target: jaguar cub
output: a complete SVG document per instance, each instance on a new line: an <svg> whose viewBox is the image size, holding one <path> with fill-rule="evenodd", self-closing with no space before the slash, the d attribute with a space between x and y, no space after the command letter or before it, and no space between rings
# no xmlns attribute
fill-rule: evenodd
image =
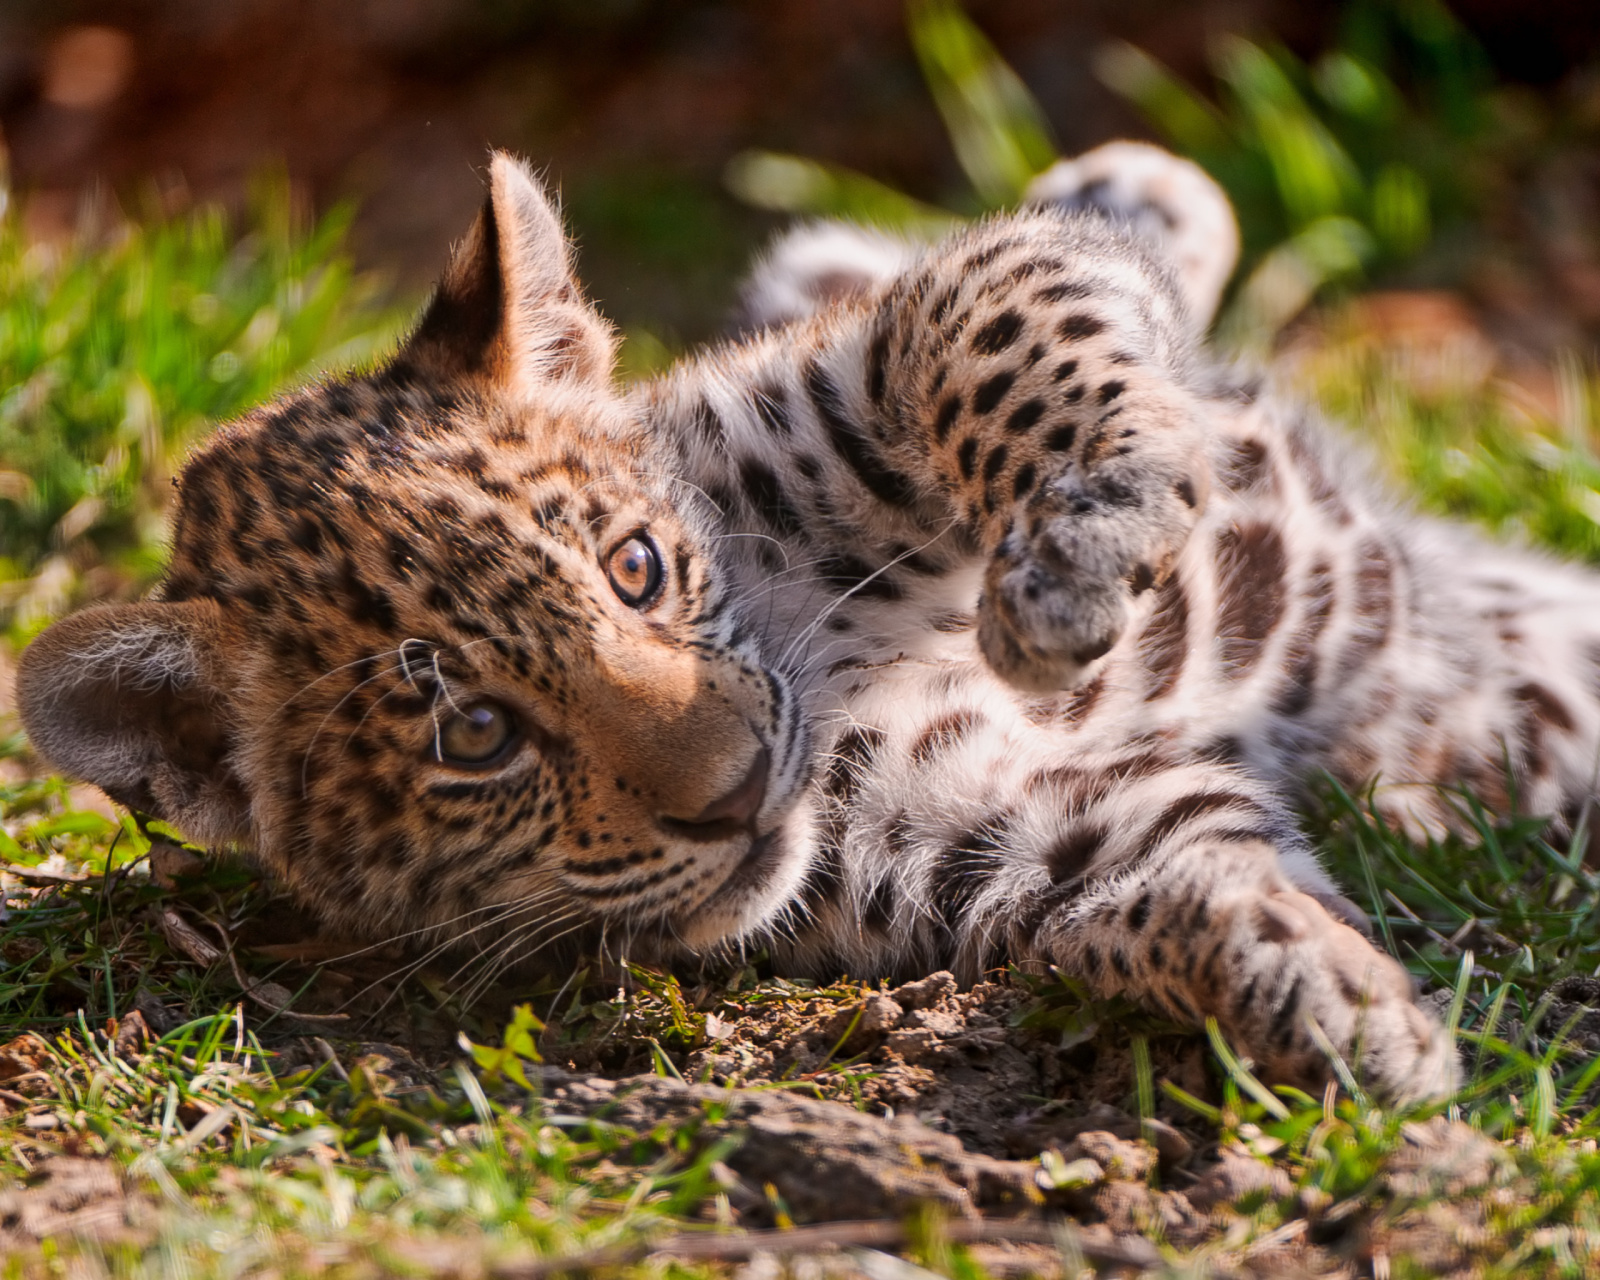
<svg viewBox="0 0 1600 1280"><path fill-rule="evenodd" d="M509 961L560 943L669 962L763 946L788 973L869 977L1052 964L1193 1025L1209 1018L1277 1079L1323 1081L1330 1042L1388 1097L1439 1094L1455 1080L1453 1048L1311 855L1285 799L1317 767L1357 786L1376 776L1394 819L1425 832L1451 821L1431 783L1498 787L1509 760L1529 807L1568 813L1592 795L1599 726L1600 579L1408 513L1371 485L1306 410L1221 371L1198 346L1237 243L1226 200L1186 162L1123 144L1046 175L1035 207L970 226L928 251L846 232L807 231L758 271L749 310L765 326L626 393L612 385L612 332L581 295L557 213L524 166L496 155L487 202L412 335L384 367L292 393L219 430L182 472L169 573L150 602L88 609L51 627L21 659L19 701L31 741L58 766L209 844L244 846L337 928L480 946Z"/></svg>

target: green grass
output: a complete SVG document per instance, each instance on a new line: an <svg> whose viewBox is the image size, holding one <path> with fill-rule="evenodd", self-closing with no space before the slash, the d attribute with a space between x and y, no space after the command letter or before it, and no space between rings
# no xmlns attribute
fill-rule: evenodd
<svg viewBox="0 0 1600 1280"><path fill-rule="evenodd" d="M1346 322L1334 321L1327 342L1296 360L1289 380L1294 390L1309 396L1378 458L1400 490L1413 496L1424 509L1477 524L1506 539L1547 547L1565 556L1600 563L1600 460L1593 447L1600 434L1600 385L1593 370L1573 360L1561 360L1551 374L1558 401L1554 418L1527 406L1527 396L1515 388L1460 376L1416 376L1414 354L1349 332Z"/></svg>
<svg viewBox="0 0 1600 1280"><path fill-rule="evenodd" d="M74 1033L29 1043L54 1089L32 1097L32 1115L52 1124L32 1134L78 1157L110 1157L126 1167L133 1185L168 1212L153 1239L88 1249L87 1256L119 1275L316 1274L327 1267L429 1272L429 1261L474 1270L488 1262L535 1255L568 1254L628 1241L686 1218L706 1203L716 1149L687 1155L675 1135L640 1135L600 1123L551 1122L533 1100L492 1101L474 1075L462 1068L438 1088L395 1082L388 1058L370 1053L344 1066L277 1068L237 1008L189 1021L158 1040L117 1053L112 1037L79 1019ZM38 1164L12 1143L0 1149L0 1170L23 1182ZM81 1251L62 1239L25 1267L45 1273L50 1260Z"/></svg>
<svg viewBox="0 0 1600 1280"><path fill-rule="evenodd" d="M30 244L16 215L0 217L0 586L0 622L26 634L67 605L135 592L152 581L161 564L165 494L186 450L217 422L257 404L284 386L362 359L393 336L398 320L372 281L356 275L342 247L351 211L338 209L311 225L296 216L287 183L263 179L240 226L212 207L131 224L107 235L84 235L65 245Z"/></svg>
<svg viewBox="0 0 1600 1280"><path fill-rule="evenodd" d="M0 806L36 862L73 873L82 857L123 871L56 884L13 884L0 940L0 1023L40 1077L0 1079L0 1171L20 1185L38 1178L41 1151L116 1161L145 1211L133 1239L89 1244L62 1239L12 1261L13 1275L47 1275L67 1257L112 1275L455 1274L711 1228L727 1214L713 1166L723 1149L697 1142L693 1125L642 1134L562 1115L517 1083L541 1054L558 1060L598 1044L621 1065L671 1075L706 1038L708 1013L781 1002L846 1011L863 991L731 974L690 994L674 978L637 969L625 994L594 980L527 985L532 1003L501 1029L506 989L470 1009L454 1003L468 979L428 972L367 1003L373 1022L287 1024L240 985L272 981L315 992L315 969L267 961L241 940L283 905L245 866L218 861L164 889L91 836L63 833L47 824L71 812L58 788L7 791ZM1562 1254L1600 1226L1600 1123L1592 1109L1600 1060L1568 1046L1538 1005L1552 979L1594 970L1600 881L1542 841L1537 822L1485 823L1480 843L1417 848L1379 824L1359 801L1330 791L1318 817L1323 848L1347 886L1382 885L1369 902L1398 955L1447 990L1473 1072L1449 1110L1496 1144L1489 1183L1454 1187L1411 1162L1417 1132L1440 1107L1379 1110L1355 1088L1320 1098L1261 1085L1223 1041L1215 1041L1204 1099L1172 1084L1165 1066L1189 1036L1120 1002L1094 1002L1069 983L1035 979L1018 1030L1131 1053L1120 1105L1131 1115L1189 1113L1187 1132L1284 1171L1287 1192L1246 1191L1227 1208L1227 1230L1197 1256L1167 1250L1175 1268L1291 1232L1339 1252L1380 1243L1404 1276L1408 1249L1443 1219L1489 1276L1578 1275ZM167 910L239 941L234 963L198 964L159 927ZM164 1035L114 1048L132 1010L156 1004L178 1023ZM932 1257L941 1275L979 1275L958 1247ZM824 1082L830 1095L849 1102L851 1062L843 1060ZM1071 1182L1072 1170L1046 1156L1040 1170ZM410 1044L432 1073L389 1044ZM464 1027L463 1049L450 1052L450 1031Z"/></svg>

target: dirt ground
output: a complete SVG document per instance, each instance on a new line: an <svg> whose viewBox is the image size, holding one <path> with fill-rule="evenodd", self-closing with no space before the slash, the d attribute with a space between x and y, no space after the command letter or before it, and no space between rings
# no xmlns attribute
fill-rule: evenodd
<svg viewBox="0 0 1600 1280"><path fill-rule="evenodd" d="M1243 1143L1219 1146L1212 1126L1164 1099L1141 1128L1132 1096L1131 1038L1115 1026L1062 1027L1038 992L996 981L963 992L947 973L886 990L838 987L814 993L765 984L750 998L704 997L701 1044L663 1052L655 1071L641 1068L662 1039L618 1033L565 1041L560 1026L546 1031L569 1052L539 1070L539 1105L557 1114L594 1116L643 1134L665 1126L703 1147L732 1136L741 1141L716 1169L721 1187L742 1228L770 1228L776 1203L799 1223L900 1219L931 1206L950 1221L977 1225L973 1256L997 1275L1062 1275L1062 1254L1039 1230L1065 1213L1085 1261L1099 1270L1132 1275L1161 1263L1154 1239L1186 1251L1204 1248L1214 1276L1371 1275L1375 1255L1404 1251L1441 1276L1471 1265L1476 1195L1507 1180L1502 1150L1465 1126L1441 1119L1416 1127L1368 1208L1341 1216L1294 1190L1289 1174ZM71 1234L109 1241L150 1239L164 1211L149 1185L130 1182L115 1163L71 1155L41 1131L29 1183L0 1191L0 1251ZM435 1086L444 1078L447 1056L392 1043L330 1038L341 1063L376 1073L390 1090ZM1219 1097L1200 1038L1158 1034L1149 1040L1153 1075L1213 1101ZM37 1041L25 1035L0 1049L0 1095L10 1107L52 1094ZM323 1036L281 1036L279 1071L323 1059ZM810 1270L829 1275L862 1275L849 1255L822 1248ZM1284 1226L1252 1240L1251 1216L1269 1201L1282 1207Z"/></svg>

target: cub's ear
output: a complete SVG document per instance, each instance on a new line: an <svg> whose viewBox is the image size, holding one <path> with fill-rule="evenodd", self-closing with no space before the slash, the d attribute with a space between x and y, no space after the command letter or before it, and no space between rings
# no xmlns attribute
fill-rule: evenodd
<svg viewBox="0 0 1600 1280"><path fill-rule="evenodd" d="M571 269L571 250L556 209L526 165L506 154L496 151L490 166L490 195L465 240L457 248L418 327L398 357L444 379L481 378L510 391L531 390L546 382L569 380L585 384L604 384L610 375L616 353L610 325L586 302Z"/></svg>
<svg viewBox="0 0 1600 1280"><path fill-rule="evenodd" d="M100 787L117 802L173 823L191 840L209 845L249 840L249 801L228 760L232 736L225 687L222 611L211 601L181 603L149 603L93 608L47 628L23 653L17 671L17 693L22 722L36 751L65 773Z"/></svg>

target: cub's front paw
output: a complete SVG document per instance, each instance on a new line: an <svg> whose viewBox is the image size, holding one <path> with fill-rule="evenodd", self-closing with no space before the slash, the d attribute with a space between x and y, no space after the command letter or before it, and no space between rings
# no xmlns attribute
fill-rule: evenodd
<svg viewBox="0 0 1600 1280"><path fill-rule="evenodd" d="M1239 1049L1261 1064L1269 1077L1314 1086L1331 1075L1324 1041L1353 1069L1358 1080L1381 1101L1389 1104L1446 1097L1458 1086L1456 1051L1441 1023L1415 1004L1413 984L1406 970L1350 926L1332 917L1319 902L1303 893L1282 891L1257 895L1236 907L1233 921L1237 936L1248 948L1220 1020L1235 1038Z"/></svg>
<svg viewBox="0 0 1600 1280"><path fill-rule="evenodd" d="M1083 682L1124 635L1143 595L1166 579L1187 524L1177 519L1162 519L1152 504L1134 503L1129 496L1139 492L1131 485L1094 493L1073 482L1046 493L1019 516L992 555L986 573L978 620L978 640L986 660L1010 685L1041 693L1071 688Z"/></svg>
<svg viewBox="0 0 1600 1280"><path fill-rule="evenodd" d="M1118 580L1107 583L1063 565L1022 553L1015 556L996 555L988 567L978 621L978 643L989 665L1012 686L1031 692L1046 693L1072 688L1084 681L1094 665L1112 649L1125 631L1130 613L1128 591Z"/></svg>

